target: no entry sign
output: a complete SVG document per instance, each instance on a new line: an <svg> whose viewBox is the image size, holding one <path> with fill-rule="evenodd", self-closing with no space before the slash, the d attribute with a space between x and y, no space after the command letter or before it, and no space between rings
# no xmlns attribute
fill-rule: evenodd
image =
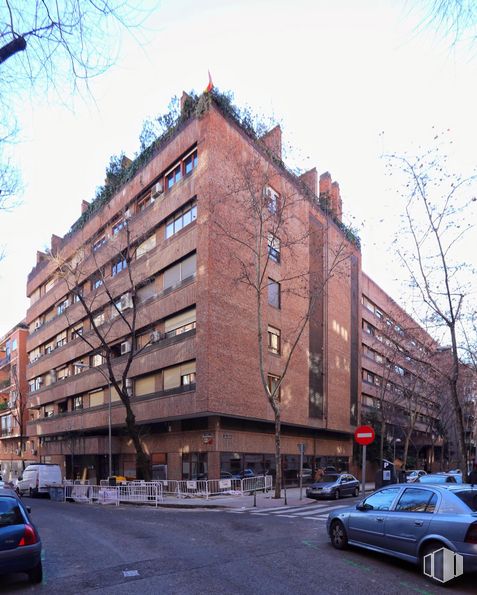
<svg viewBox="0 0 477 595"><path fill-rule="evenodd" d="M365 445L369 445L374 441L375 437L375 433L372 427L364 425L357 428L354 435L355 440L358 444Z"/></svg>

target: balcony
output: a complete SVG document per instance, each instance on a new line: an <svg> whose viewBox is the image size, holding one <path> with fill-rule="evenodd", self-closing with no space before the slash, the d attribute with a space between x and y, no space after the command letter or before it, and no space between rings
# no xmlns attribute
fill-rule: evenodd
<svg viewBox="0 0 477 595"><path fill-rule="evenodd" d="M10 353L9 355L6 356L2 358L0 358L0 369L9 363L10 363L11 357Z"/></svg>

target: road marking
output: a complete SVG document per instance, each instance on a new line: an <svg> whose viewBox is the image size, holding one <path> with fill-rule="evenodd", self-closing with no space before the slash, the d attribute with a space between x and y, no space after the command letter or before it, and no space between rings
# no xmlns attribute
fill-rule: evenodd
<svg viewBox="0 0 477 595"><path fill-rule="evenodd" d="M262 513L254 512L249 513L252 515L267 516L268 516L268 513Z"/></svg>
<svg viewBox="0 0 477 595"><path fill-rule="evenodd" d="M327 517L321 517L315 516L317 517L303 517L304 519L311 520L321 521L325 522L327 521Z"/></svg>
<svg viewBox="0 0 477 595"><path fill-rule="evenodd" d="M277 516L287 518L295 518L295 515L279 514L281 515L277 515Z"/></svg>
<svg viewBox="0 0 477 595"><path fill-rule="evenodd" d="M123 575L125 578L130 577L139 576L139 571L137 570L124 570L123 573Z"/></svg>

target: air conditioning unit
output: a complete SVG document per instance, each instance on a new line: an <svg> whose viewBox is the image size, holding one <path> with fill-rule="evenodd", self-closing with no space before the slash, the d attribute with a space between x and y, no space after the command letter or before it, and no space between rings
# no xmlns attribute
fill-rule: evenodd
<svg viewBox="0 0 477 595"><path fill-rule="evenodd" d="M130 293L127 293L120 297L120 310L123 311L129 308L133 307L132 297Z"/></svg>
<svg viewBox="0 0 477 595"><path fill-rule="evenodd" d="M151 192L151 196L154 200L156 198L163 193L163 187L162 182L157 182L152 188Z"/></svg>
<svg viewBox="0 0 477 595"><path fill-rule="evenodd" d="M122 342L120 347L121 349L121 355L123 355L130 352L132 346L131 341L125 341L123 342Z"/></svg>
<svg viewBox="0 0 477 595"><path fill-rule="evenodd" d="M159 341L164 338L164 334L158 331L153 331L150 336L150 341L151 343L155 343Z"/></svg>
<svg viewBox="0 0 477 595"><path fill-rule="evenodd" d="M132 213L130 209L127 209L124 214L124 218L126 219L130 219L132 215Z"/></svg>
<svg viewBox="0 0 477 595"><path fill-rule="evenodd" d="M36 320L34 325L34 329L36 330L40 328L42 325L41 321L40 320Z"/></svg>

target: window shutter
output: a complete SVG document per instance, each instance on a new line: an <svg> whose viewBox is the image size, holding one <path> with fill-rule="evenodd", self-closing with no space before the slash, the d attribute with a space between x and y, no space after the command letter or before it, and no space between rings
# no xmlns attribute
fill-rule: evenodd
<svg viewBox="0 0 477 595"><path fill-rule="evenodd" d="M181 382L181 366L176 366L171 368L165 369L163 373L164 375L164 390L166 390L180 386Z"/></svg>
<svg viewBox="0 0 477 595"><path fill-rule="evenodd" d="M196 308L192 309L170 318L165 321L165 331L166 333L196 321Z"/></svg>
<svg viewBox="0 0 477 595"><path fill-rule="evenodd" d="M135 380L135 395L138 396L154 393L156 389L156 375L148 375Z"/></svg>

